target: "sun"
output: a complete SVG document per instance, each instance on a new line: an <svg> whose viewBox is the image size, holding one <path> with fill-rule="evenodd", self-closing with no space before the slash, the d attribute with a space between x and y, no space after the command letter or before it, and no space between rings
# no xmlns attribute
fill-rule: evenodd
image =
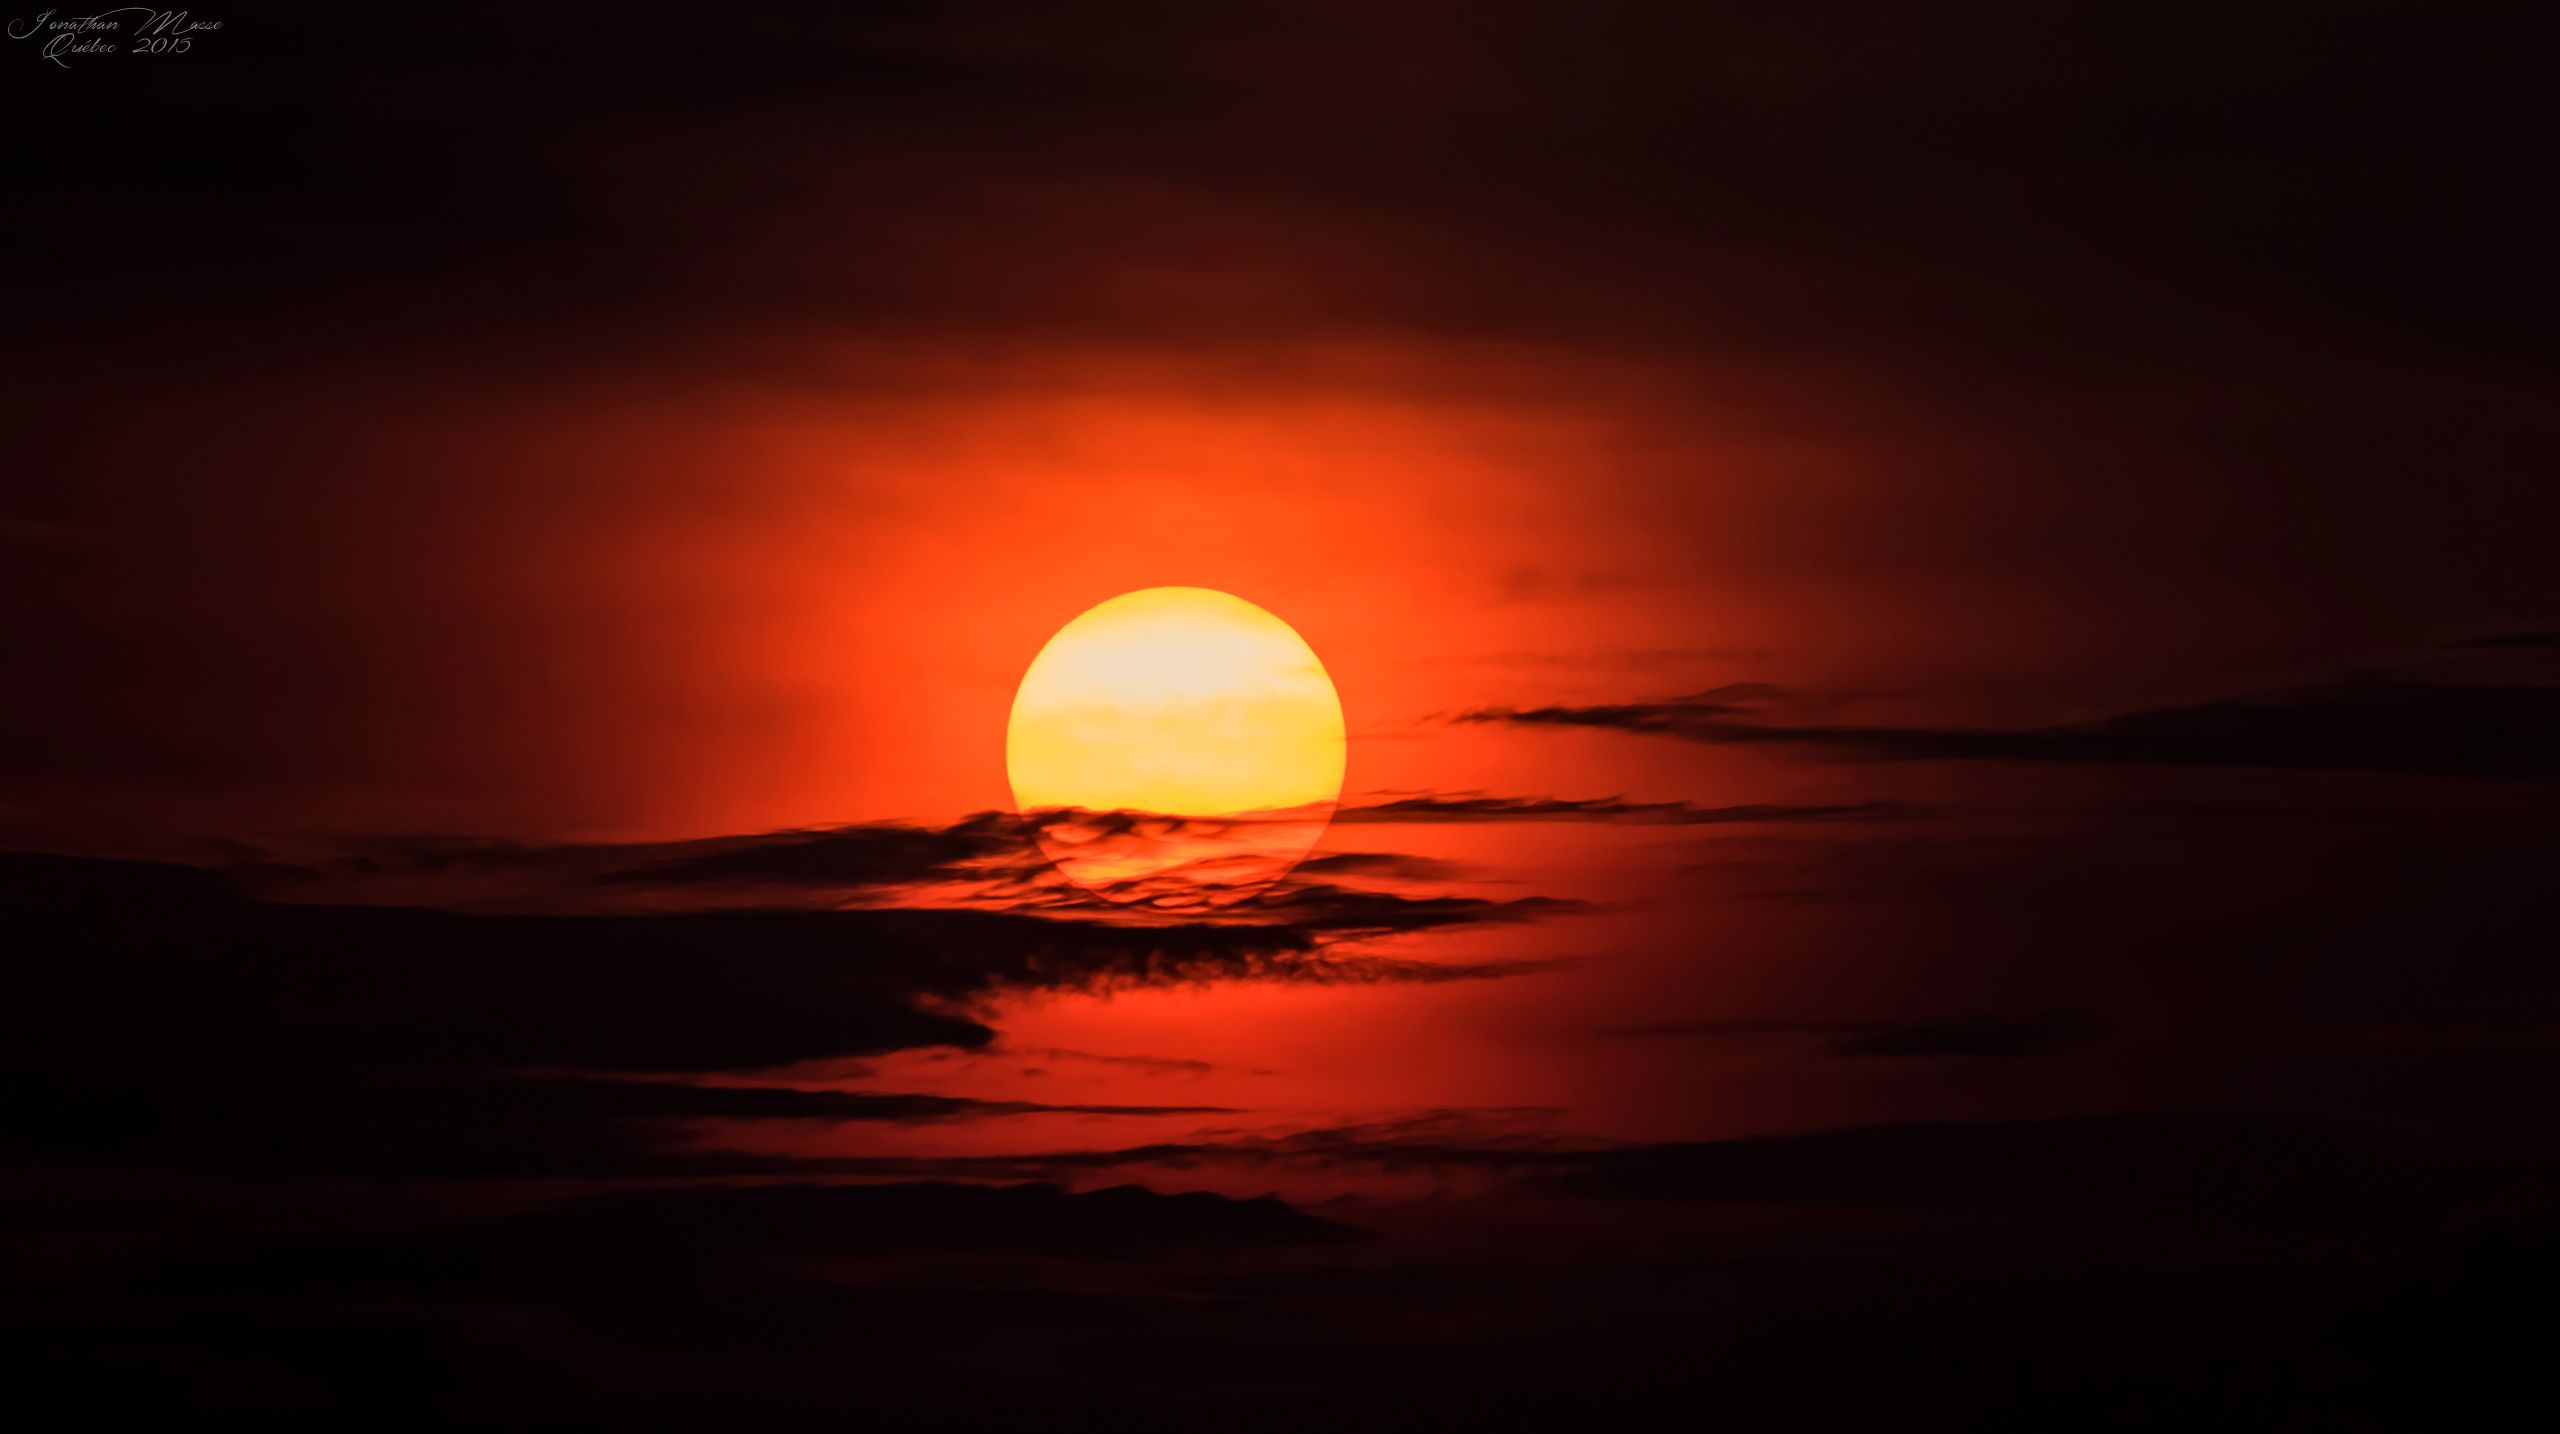
<svg viewBox="0 0 2560 1434"><path fill-rule="evenodd" d="M1070 877L1120 900L1155 900L1163 877L1186 874L1221 888L1249 889L1281 875L1313 845L1343 788L1346 734L1338 693L1316 653L1286 622L1246 600L1202 587L1160 587L1125 593L1087 610L1060 629L1034 658L1015 697L1007 732L1007 767L1017 807L1024 811L1135 812L1183 820L1107 827L1122 840L1098 841L1103 825L1059 822L1049 848ZM1125 839L1134 832L1148 838L1138 849Z"/></svg>

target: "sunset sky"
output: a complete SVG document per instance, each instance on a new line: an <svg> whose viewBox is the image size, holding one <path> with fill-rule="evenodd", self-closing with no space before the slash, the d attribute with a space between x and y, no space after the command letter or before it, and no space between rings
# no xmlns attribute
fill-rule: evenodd
<svg viewBox="0 0 2560 1434"><path fill-rule="evenodd" d="M244 6L187 54L46 58L7 42L0 576L0 893L7 915L11 1343L145 1414L420 1421L494 1407L538 1423L684 1427L710 1409L840 1426L843 1410L1183 1426L1695 1398L1753 1428L1868 1427L1887 1387L1957 1427L2159 1427L2217 1416L2440 1411L2438 1388L2525 1378L2501 1302L2560 1273L2552 1162L2560 1009L2549 909L2560 643L2544 52L2501 17L2317 6L1308 4L608 6L592 14ZM1106 900L1057 870L1060 842L1180 843L1199 825L1017 807L1006 736L1026 670L1069 620L1120 594L1170 586L1233 594L1295 630L1339 695L1345 772L1332 822L1290 875L1197 902ZM1298 791L1303 755L1239 759L1237 791Z"/></svg>

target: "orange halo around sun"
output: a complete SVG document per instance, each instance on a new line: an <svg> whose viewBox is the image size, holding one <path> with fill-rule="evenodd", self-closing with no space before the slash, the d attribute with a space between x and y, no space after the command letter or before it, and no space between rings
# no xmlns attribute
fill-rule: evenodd
<svg viewBox="0 0 2560 1434"><path fill-rule="evenodd" d="M1043 842L1068 877L1114 900L1170 905L1243 896L1284 874L1314 846L1341 794L1345 765L1344 722L1335 688L1316 654L1288 624L1253 603L1208 588L1159 587L1122 594L1084 612L1057 632L1030 664L1015 698L1007 733L1007 772L1020 811L1145 812L1160 820L1101 822L1070 818L1044 823Z"/></svg>

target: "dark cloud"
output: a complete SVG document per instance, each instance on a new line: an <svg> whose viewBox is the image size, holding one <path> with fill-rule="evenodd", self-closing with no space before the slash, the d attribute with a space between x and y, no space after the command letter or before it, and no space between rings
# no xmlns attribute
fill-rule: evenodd
<svg viewBox="0 0 2560 1434"><path fill-rule="evenodd" d="M2290 1115L2239 1111L2158 1111L2045 1119L1919 1121L1707 1141L1627 1142L1568 1136L1552 1129L1553 1111L1426 1111L1275 1134L1209 1129L1179 1140L993 1155L847 1157L813 1162L812 1172L889 1179L1032 1180L1141 1179L1204 1169L1339 1171L1349 1169L1468 1178L1472 1187L1587 1198L1739 1204L1992 1207L2063 1226L2145 1219L2263 1224L2389 1225L2421 1210L2442 1217L2495 1190L2530 1196L2541 1168L2529 1153L2486 1162L2413 1154L2404 1142L2362 1126Z"/></svg>
<svg viewBox="0 0 2560 1434"><path fill-rule="evenodd" d="M1450 895L1411 896L1315 883L1288 883L1261 896L1256 909L1307 932L1340 937L1376 936L1498 922L1520 922L1584 912L1587 904L1573 899L1534 896L1500 900Z"/></svg>
<svg viewBox="0 0 2560 1434"><path fill-rule="evenodd" d="M564 1078L563 1072L695 1073L759 1069L921 1047L986 1048L996 1034L974 1012L1005 990L1094 990L1218 981L1353 983L1468 981L1537 971L1535 963L1436 962L1351 949L1360 939L1544 915L1565 903L1403 897L1303 885L1220 923L942 909L750 910L553 914L281 903L240 897L216 874L175 866L18 853L0 859L0 915L22 960L9 976L0 1065L31 1097L31 1114L0 1138L51 1152L146 1154L195 1162L453 1174L771 1169L787 1161L666 1157L664 1124L694 1118L880 1120L983 1118L1061 1108L1102 1115L1173 1114L1180 1108L983 1104L917 1096Z"/></svg>
<svg viewBox="0 0 2560 1434"><path fill-rule="evenodd" d="M993 1101L951 1096L762 1085L707 1084L691 1082L530 1077L504 1083L512 1097L539 1102L556 1098L582 1115L605 1119L779 1119L921 1123L1033 1114L1066 1114L1141 1117L1236 1114L1231 1107L1192 1105L1058 1104L1011 1100Z"/></svg>
<svg viewBox="0 0 2560 1434"><path fill-rule="evenodd" d="M807 1260L852 1254L974 1252L1100 1259L1143 1257L1187 1250L1238 1250L1358 1241L1365 1232L1267 1199L1238 1200L1205 1193L1167 1195L1128 1185L1075 1194L1050 1183L995 1186L936 1183L850 1184L792 1183L633 1190L571 1201L532 1212L401 1237L334 1241L259 1251L254 1261L199 1262L177 1278L236 1289L283 1286L307 1294L575 1291L601 1298L636 1280L653 1284L697 1270L756 1260Z"/></svg>
<svg viewBox="0 0 2560 1434"><path fill-rule="evenodd" d="M1196 1076L1209 1074L1222 1068L1215 1063L1203 1060L1135 1054L1107 1054L1051 1047L1007 1048L988 1053L1048 1062L1077 1062L1129 1068L1162 1075Z"/></svg>
<svg viewBox="0 0 2560 1434"><path fill-rule="evenodd" d="M727 889L890 891L939 882L1028 880L1049 867L1036 839L1044 828L1087 814L1053 813L1028 818L990 810L942 826L881 822L634 844L547 844L480 838L417 838L359 841L306 862L244 860L235 869L240 878L293 894L428 877L442 884L425 889L444 895L472 895L474 879L502 892L536 891L556 901L587 885L625 895Z"/></svg>
<svg viewBox="0 0 2560 1434"><path fill-rule="evenodd" d="M2462 648L2479 650L2518 649L2560 649L2560 630L2533 630L2491 635L2469 640L2457 645Z"/></svg>
<svg viewBox="0 0 2560 1434"><path fill-rule="evenodd" d="M2271 1122L2141 1118L2113 1122L1873 1128L1798 1141L1722 1142L1721 1169L1675 1146L1626 1149L1599 1190L1542 1182L1543 1201L1438 1201L1390 1215L1375 1239L1267 1200L941 1185L656 1189L337 1235L293 1234L158 1253L69 1298L23 1300L9 1315L12 1387L32 1397L79 1394L83 1410L150 1421L245 1413L274 1428L444 1428L502 1409L511 1423L669 1431L746 1418L763 1428L816 1430L855 1419L966 1428L1099 1420L1123 1428L1403 1428L1421 1404L1471 1423L1589 1418L1640 1425L1670 1403L1726 1414L1757 1428L1809 1431L1907 1424L2019 1431L2067 1426L2094 1408L2141 1424L2493 1425L2548 1384L2539 1329L2560 1255L2546 1228L2463 1215L2492 1185L2363 1147L2350 1135ZM2217 1177L2240 1187L2224 1225L2193 1197ZM1709 1178L1646 1178L1646 1160Z"/></svg>
<svg viewBox="0 0 2560 1434"><path fill-rule="evenodd" d="M1278 1202L1119 1187L1072 1194L1052 1185L792 1184L670 1186L550 1200L536 1208L445 1214L352 1233L300 1233L182 1246L93 1281L77 1309L57 1301L9 1318L8 1371L18 1389L93 1386L86 1408L153 1421L222 1412L256 1414L262 1427L327 1428L364 1409L366 1427L429 1430L505 1409L504 1422L522 1427L676 1430L746 1415L763 1428L815 1429L851 1417L946 1427L1019 1427L1117 1400L1086 1371L1071 1379L1044 1373L1041 1344L1100 1365L1116 1340L1246 1336L1227 1299L1157 1290L1163 1272L1194 1261L1232 1270L1258 1260L1359 1258L1367 1232Z"/></svg>
<svg viewBox="0 0 2560 1434"><path fill-rule="evenodd" d="M1683 801L1641 802L1617 798L1504 797L1471 792L1404 796L1343 806L1333 820L1344 823L1463 823L1519 821L1583 821L1703 825L1772 822L1813 822L1885 819L1915 815L1918 809L1907 804L1881 801L1832 804L1744 804L1704 806ZM1460 720L1485 720L1474 713Z"/></svg>
<svg viewBox="0 0 2560 1434"><path fill-rule="evenodd" d="M2241 767L2484 776L2549 776L2560 770L2548 733L2560 729L2560 688L2534 685L2454 685L2375 678L2330 683L2177 707L2149 708L2088 722L2015 730L1874 726L1815 726L1752 720L1750 709L1710 697L1621 704L1480 709L1460 714L1460 722L1625 731L1714 744L1780 744L1826 749L1868 759Z"/></svg>
<svg viewBox="0 0 2560 1434"><path fill-rule="evenodd" d="M1831 1055L1855 1058L1925 1059L1938 1058L2018 1059L2063 1053L2096 1044L2115 1034L2115 1022L2093 1012L2060 1009L2020 1014L1986 1014L1911 1021L1824 1023L1744 1022L1657 1023L1608 1027L1605 1034L1646 1037L1804 1036L1822 1039Z"/></svg>
<svg viewBox="0 0 2560 1434"><path fill-rule="evenodd" d="M1434 858L1388 853L1339 851L1315 853L1302 861L1294 869L1299 874L1322 877L1381 878L1399 881L1446 881L1460 876L1464 869L1458 864Z"/></svg>
<svg viewBox="0 0 2560 1434"><path fill-rule="evenodd" d="M1273 817L1187 818L1145 812L1056 809L1022 814L981 812L944 826L882 822L645 844L543 844L475 839L367 841L315 859L295 862L253 852L234 857L223 873L254 892L304 903L425 904L495 913L545 912L726 911L748 902L800 909L822 900L888 908L911 902L983 913L1152 925L1184 921L1288 927L1333 938L1427 930L1462 924L1527 920L1579 910L1574 901L1534 897L1499 901L1447 895L1433 887L1459 873L1448 863L1405 853L1320 852L1291 869L1254 849L1254 832ZM1064 830L1080 854L1113 851L1161 868L1093 891L1066 878L1042 840ZM1662 804L1696 816L1655 816L1651 807L1628 808L1643 820L1746 820L1721 814L1762 808L1698 809ZM1354 889L1321 880L1332 875L1400 883L1404 890ZM1567 807L1600 820L1616 803L1571 803Z"/></svg>
<svg viewBox="0 0 2560 1434"><path fill-rule="evenodd" d="M962 897L988 909L1058 912L1140 909L1214 915L1271 884L1269 861L1239 858L1255 828L1292 817L1193 818L1134 811L1051 809L1027 813L979 812L945 825L875 822L658 843L556 845L472 838L375 840L302 862L248 854L227 868L235 878L260 890L307 900L326 894L421 893L447 902L558 905L601 895L619 901L658 895L679 903L731 903L744 893L788 901L818 892L886 901L927 892ZM1561 820L1691 823L1842 820L1902 814L1895 804L1695 806L1687 803L1496 797L1467 793L1345 805L1332 818L1351 824ZM1295 883L1274 888L1273 900L1309 913L1340 891L1310 877L1353 876L1425 885L1457 875L1451 864L1401 852L1321 852L1294 866ZM1104 901L1060 875L1042 838L1062 835L1083 853L1116 850L1138 857L1197 849L1201 856L1115 887ZM1371 909L1374 893L1352 897Z"/></svg>
<svg viewBox="0 0 2560 1434"><path fill-rule="evenodd" d="M1608 1143L1559 1134L1552 1129L1557 1110L1455 1108L1404 1113L1272 1133L1214 1126L1181 1138L1123 1145L983 1155L839 1157L812 1161L812 1173L906 1179L1073 1180L1108 1174L1134 1179L1152 1171L1188 1171L1216 1167L1326 1171L1352 1169L1401 1173L1473 1172L1501 1177L1573 1167L1586 1154Z"/></svg>
<svg viewBox="0 0 2560 1434"><path fill-rule="evenodd" d="M1269 863L1231 855L1262 818L1184 818L1144 812L1055 809L1026 813L980 812L945 826L873 823L633 846L452 842L378 844L305 869L320 884L416 874L541 879L555 895L583 884L631 893L798 891L894 895L932 888L974 889L985 903L1012 909L1063 912L1096 907L1092 894L1060 877L1041 839L1064 832L1087 853L1116 847L1134 854L1196 845L1206 856L1113 887L1108 899L1122 907L1207 915L1267 886ZM1918 815L1919 808L1899 802L1701 805L1686 802L1499 796L1468 792L1408 795L1342 805L1330 819L1348 825L1577 821L1697 825L1884 820ZM1400 903L1404 923L1435 925L1456 908L1434 898L1386 897L1329 886L1321 878L1343 876L1424 885L1460 874L1447 862L1405 853L1343 851L1316 853L1295 867L1290 881L1269 890L1257 907L1333 929L1386 902ZM1564 909L1560 904L1512 903L1498 910L1480 907L1488 920Z"/></svg>
<svg viewBox="0 0 2560 1434"><path fill-rule="evenodd" d="M882 824L689 843L662 853L654 853L605 873L601 879L619 885L669 887L722 885L888 886L948 876L970 864L1005 858L1024 859L1037 854L1028 850L1022 826L991 811L941 829Z"/></svg>
<svg viewBox="0 0 2560 1434"><path fill-rule="evenodd" d="M2162 1113L2017 1122L1913 1123L1729 1141L1621 1147L1573 1157L1569 1167L1543 1179L1559 1190L1581 1195L1698 1201L1991 1205L2066 1221L2131 1212L2247 1221L2366 1220L2393 1214L2420 1189L2439 1200L2471 1194L2483 1180L2482 1172L2433 1168L2400 1155L2367 1133L2292 1117L2221 1113Z"/></svg>
<svg viewBox="0 0 2560 1434"><path fill-rule="evenodd" d="M1114 1148L944 1161L929 1159L849 1167L883 1175L940 1173L988 1178L1067 1178L1095 1170L1127 1173L1226 1165L1471 1172L1546 1192L1590 1198L1742 1203L1995 1206L2063 1223L2119 1219L2129 1212L2252 1223L2289 1220L2351 1223L2403 1217L2414 1200L2441 1214L2491 1189L2528 1189L2536 1177L2531 1162L2438 1162L2370 1129L2295 1116L2244 1112L2165 1111L2036 1120L1912 1122L1699 1142L1609 1142L1559 1136L1534 1112L1452 1110L1270 1135L1218 1135Z"/></svg>
<svg viewBox="0 0 2560 1434"><path fill-rule="evenodd" d="M282 1048L258 1062L190 1051L166 1067L131 1064L107 1072L19 1071L20 1079L47 1099L1 1141L22 1156L85 1160L143 1160L200 1174L230 1172L424 1181L547 1178L794 1177L818 1168L799 1157L676 1142L675 1132L701 1122L921 1125L1048 1115L1137 1119L1233 1114L1219 1107L987 1101L912 1093L586 1078L368 1065L309 1049Z"/></svg>
<svg viewBox="0 0 2560 1434"><path fill-rule="evenodd" d="M1285 1427L1320 1406L1355 1428L1394 1422L1377 1388L1465 1399L1488 1380L1504 1400L1562 1412L1637 1389L1656 1402L1692 1385L1677 1348L1725 1350L1710 1333L1746 1342L1716 1361L1718 1389L1740 1383L1805 1427L1854 1427L1828 1403L1808 1422L1803 1401L1838 1383L1844 1347L1859 1372L1925 1371L1993 1339L2012 1361L2037 1323L2075 1322L2049 1342L2110 1372L2159 1360L2089 1336L2078 1321L2184 1331L2204 1314L2166 1318L2196 1292L2184 1282L2148 1297L2113 1286L2089 1251L2037 1260L1937 1212L2015 1211L1985 1173L1947 1176L1958 1192L1844 1194L1860 1167L1965 1155L1976 1140L2069 1148L2069 1133L1990 1129L1854 1132L1877 1147L1865 1156L1730 1143L1731 1167L1706 1197L1656 1187L1560 1194L1603 1199L1642 1257L1576 1244L1532 1255L1537 1225L1486 1232L1523 1241L1498 1274L1369 1239L1266 1201L926 1185L641 1192L393 1235L282 1242L161 1264L133 1293L162 1303L326 1300L355 1320L376 1304L497 1306L517 1318L477 1331L482 1347L526 1349L556 1363L558 1328L611 1349L652 1350L655 1367L589 1374L631 1399L670 1361L724 1360L720 1390L731 1411L793 1399L805 1374L823 1375L809 1410L903 1403L937 1382L943 1411L1089 1412L1114 1391L1161 1390L1160 1428L1234 1406L1247 1427ZM2392 1164L2286 1157L2255 1163L2283 1173L2273 1198L2340 1172L2392 1177L2387 1200L2363 1185L2321 1206L2313 1226L2333 1230L2344 1211L2405 1198ZM1894 1400L1946 1409L1957 1388L2007 1389L1968 1366L1962 1380L1895 1379ZM1033 1382L1000 1339L1071 1352L1071 1383ZM1751 1220L1718 1243L1675 1217L1710 1204ZM2140 1216L2139 1194L2073 1209L2106 1229ZM2148 1141L2133 1127L2128 1157L2221 1144L2203 1132ZM2250 1204L2239 1228L2259 1238L2292 1238L2271 1205ZM1910 1352L1914 1308L1965 1328ZM1273 1364L1307 1403L1269 1408ZM2157 1278L2194 1264L2141 1247ZM946 1383L954 1366L984 1366L959 1396ZM1214 1262L1186 1280L1171 1259L1198 1254ZM1962 1277L1930 1277L1954 1252ZM1464 1224L1462 1205L1425 1215ZM1827 1213L1828 1241L1803 1233ZM1818 1212L1790 1226L1785 1210Z"/></svg>

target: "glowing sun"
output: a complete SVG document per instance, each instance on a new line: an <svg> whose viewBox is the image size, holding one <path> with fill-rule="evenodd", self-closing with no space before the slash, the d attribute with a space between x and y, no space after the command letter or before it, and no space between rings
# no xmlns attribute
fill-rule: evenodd
<svg viewBox="0 0 2560 1434"><path fill-rule="evenodd" d="M1341 793L1345 764L1344 724L1338 694L1316 653L1288 624L1253 603L1208 588L1162 587L1126 593L1091 608L1062 627L1033 660L1015 697L1007 733L1007 766L1017 806L1026 813L1063 809L1154 814L1160 821L1055 821L1042 829L1049 851L1069 877L1114 899L1171 905L1200 900L1205 889L1232 898L1277 878L1312 848Z"/></svg>

